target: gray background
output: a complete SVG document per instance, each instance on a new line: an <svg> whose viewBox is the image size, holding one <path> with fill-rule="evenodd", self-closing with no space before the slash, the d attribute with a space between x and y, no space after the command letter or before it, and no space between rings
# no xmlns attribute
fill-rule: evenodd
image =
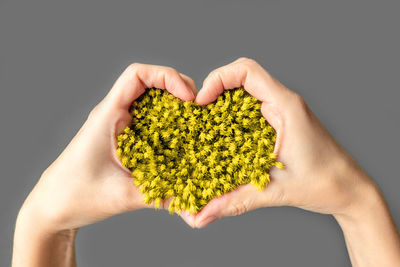
<svg viewBox="0 0 400 267"><path fill-rule="evenodd" d="M194 78L198 86L210 71L241 56L253 57L287 86L300 93L338 141L348 149L383 190L398 226L400 222L400 184L398 172L400 144L399 70L400 56L399 49L400 1L393 1L189 1L0 1L0 120L1 124L0 153L1 160L0 201L1 218L0 237L0 266L8 266L11 258L13 227L19 207L43 171L65 147L80 127L95 104L102 99L124 68L132 61L172 66ZM241 216L221 220L204 229L192 230L176 216L170 216L164 211L143 210L117 216L100 223L82 228L77 236L77 257L79 266L350 266L341 230L331 216L315 214L294 208L283 207L257 210Z"/></svg>

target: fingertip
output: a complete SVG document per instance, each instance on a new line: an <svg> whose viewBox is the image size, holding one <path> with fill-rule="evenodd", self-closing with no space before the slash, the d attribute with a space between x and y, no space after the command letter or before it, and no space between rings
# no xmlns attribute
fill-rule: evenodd
<svg viewBox="0 0 400 267"><path fill-rule="evenodd" d="M202 88L198 93L195 99L195 102L199 105L204 106L202 105L206 105L216 100L218 96L219 95L215 95L207 93L208 90L204 88Z"/></svg>
<svg viewBox="0 0 400 267"><path fill-rule="evenodd" d="M197 215L193 214L190 214L184 210L180 213L180 216L190 227L195 228L196 228L195 221L195 216Z"/></svg>
<svg viewBox="0 0 400 267"><path fill-rule="evenodd" d="M202 106L206 104L204 100L203 99L203 94L201 90L200 90L195 99L194 102L197 103L197 104Z"/></svg>
<svg viewBox="0 0 400 267"><path fill-rule="evenodd" d="M191 79L188 77L186 77L182 74L178 72L174 72L178 75L174 77L176 77L178 85L179 85L178 90L173 90L172 88L172 93L176 93L180 94L175 96L177 97L184 101L194 101L195 97L195 95L192 89L188 79Z"/></svg>
<svg viewBox="0 0 400 267"><path fill-rule="evenodd" d="M197 93L198 92L196 92L192 90L194 89L190 88L191 97L190 101L194 101L196 97Z"/></svg>
<svg viewBox="0 0 400 267"><path fill-rule="evenodd" d="M191 94L188 93L181 97L181 100L186 101L193 101L195 100L195 96L192 92Z"/></svg>
<svg viewBox="0 0 400 267"><path fill-rule="evenodd" d="M179 90L179 94L178 95L174 95L184 101L194 101L196 97L194 93L190 87L188 86L184 80L182 80L183 84L182 85L181 90Z"/></svg>
<svg viewBox="0 0 400 267"><path fill-rule="evenodd" d="M213 215L212 215L210 216L209 216L200 221L201 222L196 223L196 227L199 228L203 228L208 225L212 223L217 220L217 216Z"/></svg>
<svg viewBox="0 0 400 267"><path fill-rule="evenodd" d="M228 196L229 195L225 194L223 195L213 199L198 213L197 214L195 218L195 224L197 228L201 228L204 227L214 221L218 218L224 216L220 213L223 212L223 207L226 207L228 200Z"/></svg>
<svg viewBox="0 0 400 267"><path fill-rule="evenodd" d="M192 91L194 90L188 89L190 93L190 97L189 101L194 101L196 97L196 94Z"/></svg>
<svg viewBox="0 0 400 267"><path fill-rule="evenodd" d="M181 77L184 81L187 87L189 87L190 91L193 93L194 97L195 98L197 94L196 84L195 83L193 79L186 75L182 73L179 73Z"/></svg>

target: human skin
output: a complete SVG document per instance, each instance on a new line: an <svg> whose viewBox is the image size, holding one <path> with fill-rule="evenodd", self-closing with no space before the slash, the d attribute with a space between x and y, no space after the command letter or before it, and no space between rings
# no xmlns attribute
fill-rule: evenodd
<svg viewBox="0 0 400 267"><path fill-rule="evenodd" d="M279 160L285 164L285 170L270 169L271 181L264 191L260 192L252 185L244 185L234 191L213 200L196 215L181 213L182 218L193 227L203 227L220 218L240 214L253 209L272 206L293 206L316 212L333 215L342 228L351 260L354 266L400 266L400 238L384 198L376 185L345 150L336 142L319 121L301 97L281 84L254 60L241 58L212 72L204 82L199 94L195 97L195 87L193 80L171 68L151 65L133 64L127 68L104 99L93 109L84 125L60 156L44 173L24 203L17 218L14 240L13 266L75 266L74 241L79 227L96 222L117 214L147 207L142 201L142 196L133 184L129 171L121 166L115 154L115 137L130 121L129 107L133 100L142 94L147 86L166 89L184 101L193 100L202 105L212 102L227 88L242 87L262 102L261 111L265 118L277 131L277 141L275 149ZM161 207L167 207L168 202L164 201Z"/></svg>
<svg viewBox="0 0 400 267"><path fill-rule="evenodd" d="M131 121L129 110L131 103L144 92L146 87L154 87L166 89L171 93L184 101L193 101L195 97L195 88L194 83L191 79L171 68L167 67L139 64L135 63L129 66L119 78L105 98L91 111L85 123L70 143L62 153L43 174L34 188L25 201L18 215L15 230L12 266L75 266L74 245L75 236L79 227L97 222L117 214L149 207L142 202L143 196L134 185L129 171L121 165L116 155L116 137ZM162 201L161 207L168 207L167 201Z"/></svg>
<svg viewBox="0 0 400 267"><path fill-rule="evenodd" d="M242 86L252 95L262 102L261 111L264 117L277 130L277 140L275 148L278 158L285 166L284 171L273 167L270 172L271 182L260 194L254 186L244 185L232 192L212 200L196 215L183 214L185 221L194 227L203 227L222 217L238 215L257 208L275 206L292 206L315 212L333 215L343 231L350 258L353 266L400 266L400 237L387 205L378 187L356 162L332 137L300 96L287 88L274 78L260 65L256 61L246 58L240 58L234 62L213 71L204 81L203 86L196 97L196 102L202 105L212 102L226 89Z"/></svg>

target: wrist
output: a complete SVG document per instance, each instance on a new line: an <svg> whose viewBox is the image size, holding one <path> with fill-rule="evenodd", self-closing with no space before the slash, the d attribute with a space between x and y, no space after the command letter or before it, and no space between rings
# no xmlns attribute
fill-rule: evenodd
<svg viewBox="0 0 400 267"><path fill-rule="evenodd" d="M354 159L349 156L348 158L344 157L343 163L337 166L344 180L346 180L345 186L347 189L345 194L346 204L340 209L332 213L332 214L339 224L347 228L358 227L374 220L378 219L382 216L391 216L384 198L379 188L376 184L355 161Z"/></svg>
<svg viewBox="0 0 400 267"><path fill-rule="evenodd" d="M339 193L337 202L342 202L338 209L334 209L331 213L339 222L344 221L350 221L354 222L370 215L371 211L378 209L385 205L385 201L377 185L366 173L350 155L346 154L340 158L334 166L334 169L330 171L339 177L335 177L335 179L340 186L341 190L338 190Z"/></svg>
<svg viewBox="0 0 400 267"><path fill-rule="evenodd" d="M58 229L53 227L49 224L43 221L43 219L30 212L26 210L21 209L20 213L18 214L15 226L15 241L17 241L21 236L25 243L28 238L32 240L39 241L46 241L50 240L59 242L72 243L74 242L78 229Z"/></svg>
<svg viewBox="0 0 400 267"><path fill-rule="evenodd" d="M351 203L343 210L337 213L332 214L341 226L344 225L358 225L376 218L373 218L379 213L386 211L387 207L386 203L379 189L376 184L372 183L368 183L359 186L355 191L354 197Z"/></svg>
<svg viewBox="0 0 400 267"><path fill-rule="evenodd" d="M46 224L42 224L40 221L35 221L35 218L27 216L23 211L18 215L15 228L13 249L12 266L14 267L25 266L75 266L75 240L78 229L73 229L56 231L47 228Z"/></svg>
<svg viewBox="0 0 400 267"><path fill-rule="evenodd" d="M392 217L388 206L381 192L376 184L371 183L358 191L362 196L352 203L343 213L332 214L340 226L344 235L350 258L353 266L398 266L400 263L400 237L397 229Z"/></svg>
<svg viewBox="0 0 400 267"><path fill-rule="evenodd" d="M45 215L34 201L30 201L28 196L28 198L23 205L20 210L17 217L15 227L15 232L23 232L30 235L38 237L54 237L59 236L66 240L69 239L74 239L76 235L78 229L69 229L61 227L56 221L55 219Z"/></svg>
<svg viewBox="0 0 400 267"><path fill-rule="evenodd" d="M59 196L49 192L54 190L48 189L48 184L52 182L53 177L49 173L49 169L47 169L41 176L37 184L36 185L27 197L19 211L16 222L16 228L25 228L29 226L30 228L29 231L33 231L41 234L52 235L56 235L59 233L71 232L69 230L76 227L69 227L72 225L67 222L71 216L67 215L72 211L64 207L63 203L64 201L59 201ZM35 226L33 230L30 226Z"/></svg>

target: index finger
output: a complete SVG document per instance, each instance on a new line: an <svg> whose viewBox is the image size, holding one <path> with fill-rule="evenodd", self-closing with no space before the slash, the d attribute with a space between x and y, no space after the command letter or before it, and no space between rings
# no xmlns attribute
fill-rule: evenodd
<svg viewBox="0 0 400 267"><path fill-rule="evenodd" d="M106 98L109 98L114 105L123 109L128 109L134 100L138 98L144 92L146 88L150 88L155 87L161 89L165 89L175 96L184 101L189 101L194 100L195 96L192 90L178 72L172 68L163 66L134 63L127 67L126 69L117 80L110 91Z"/></svg>
<svg viewBox="0 0 400 267"><path fill-rule="evenodd" d="M246 58L239 58L239 59L225 66L219 68L211 72L204 81L202 89L198 93L195 101L201 105L205 105L214 101L226 89L231 89L239 87L243 87L250 94L262 102L270 102L274 103L283 101L292 92L274 78L260 65L254 60Z"/></svg>

